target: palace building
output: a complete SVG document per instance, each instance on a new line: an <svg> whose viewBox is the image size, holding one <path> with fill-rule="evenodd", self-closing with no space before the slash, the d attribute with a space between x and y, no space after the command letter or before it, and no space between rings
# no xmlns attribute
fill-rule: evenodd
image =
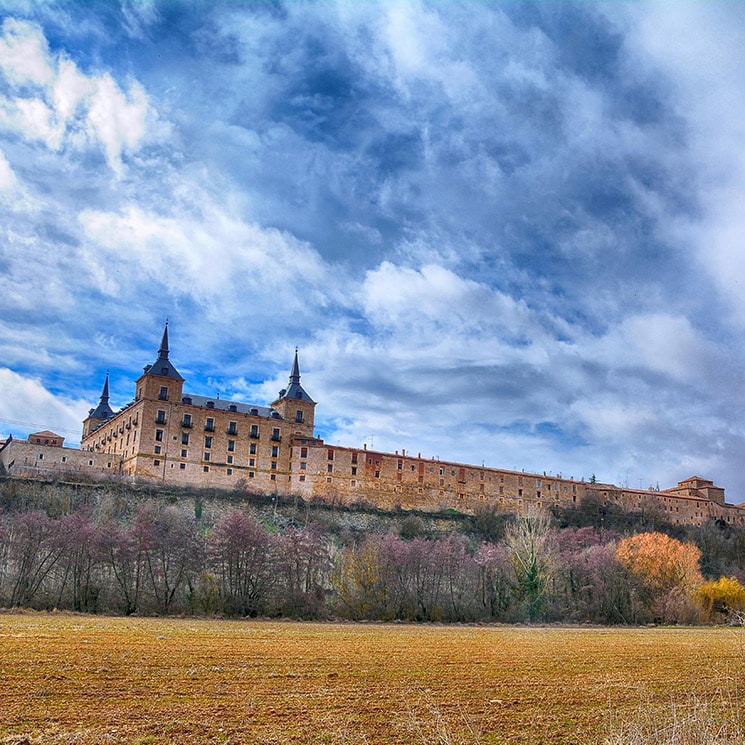
<svg viewBox="0 0 745 745"><path fill-rule="evenodd" d="M108 376L104 384L99 404L83 422L81 449L93 453L111 455L117 461L122 475L173 483L234 488L240 479L244 479L252 491L287 494L294 438L313 439L315 403L301 386L297 350L287 387L270 406L259 406L188 394L184 392L184 380L169 358L168 327L166 323L157 357L153 365L147 365L135 384L135 400L115 414L109 404Z"/></svg>
<svg viewBox="0 0 745 745"><path fill-rule="evenodd" d="M185 381L170 359L168 329L166 324L155 363L146 366L135 384L134 400L116 413L109 404L109 381L107 375L98 404L84 420L80 450L62 447L62 438L47 430L30 436L27 441L11 439L0 445L0 464L8 475L35 478L83 473L97 478L112 477L158 481L162 483L243 490L254 493L290 495L337 505L365 504L382 509L454 510L470 514L488 505L518 515L531 508L546 509L576 505L589 496L630 511L655 510L671 523L700 524L712 518L732 524L745 524L745 507L725 503L724 489L695 475L666 490L639 490L547 474L534 474L420 457L404 451L392 453L360 448L327 445L314 431L315 402L302 386L296 349L288 384L268 407L194 395L184 391Z"/></svg>

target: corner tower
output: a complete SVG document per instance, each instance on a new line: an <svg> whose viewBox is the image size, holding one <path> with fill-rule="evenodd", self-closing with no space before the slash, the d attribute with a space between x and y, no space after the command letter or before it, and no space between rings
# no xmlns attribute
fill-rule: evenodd
<svg viewBox="0 0 745 745"><path fill-rule="evenodd" d="M88 416L83 423L83 431L82 436L85 438L102 424L115 415L109 404L109 374L107 372L98 406L90 410Z"/></svg>
<svg viewBox="0 0 745 745"><path fill-rule="evenodd" d="M157 359L153 364L145 367L143 373L136 382L136 391L135 402L144 399L155 399L163 401L181 402L183 391L184 378L180 375L169 359L168 322L166 322Z"/></svg>
<svg viewBox="0 0 745 745"><path fill-rule="evenodd" d="M293 433L313 438L314 430L314 413L316 404L303 388L300 382L300 374L298 358L298 350L296 349L288 386L280 391L277 399L271 404L271 408L279 414L285 420L294 424Z"/></svg>

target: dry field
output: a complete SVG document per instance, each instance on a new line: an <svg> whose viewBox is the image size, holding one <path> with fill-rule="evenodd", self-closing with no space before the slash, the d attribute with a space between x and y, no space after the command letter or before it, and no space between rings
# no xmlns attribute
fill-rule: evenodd
<svg viewBox="0 0 745 745"><path fill-rule="evenodd" d="M93 617L59 614L0 615L0 743L135 743L320 743L385 745L391 743L604 743L620 723L638 716L640 709L662 722L679 703L714 700L714 717L740 717L735 695L743 688L745 631L737 629L586 629L342 624Z"/></svg>

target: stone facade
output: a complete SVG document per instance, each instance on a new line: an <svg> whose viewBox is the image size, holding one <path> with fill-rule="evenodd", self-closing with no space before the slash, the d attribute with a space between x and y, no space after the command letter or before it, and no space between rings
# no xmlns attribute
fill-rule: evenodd
<svg viewBox="0 0 745 745"><path fill-rule="evenodd" d="M606 505L616 505L628 511L655 510L672 523L699 524L713 518L732 524L745 524L745 508L726 504L723 489L696 475L665 491L637 490L550 475L527 473L425 458L402 451L393 453L329 445L314 434L315 403L301 386L297 350L288 385L268 407L184 394L184 380L170 361L167 325L155 364L146 366L135 384L135 400L116 413L109 406L108 377L99 402L83 423L81 451L58 447L59 454L49 454L50 446L10 441L0 451L0 461L9 474L27 475L74 470L185 485L212 486L269 494L292 495L339 505L366 504L388 510L396 509L432 511L451 509L470 514L489 505L518 515L530 507L545 508L574 506L590 495Z"/></svg>
<svg viewBox="0 0 745 745"><path fill-rule="evenodd" d="M119 460L121 475L178 484L235 488L243 484L254 492L288 494L292 439L297 436L307 438L313 436L315 403L302 388L296 353L289 384L269 407L251 405L185 394L183 388L184 381L170 362L166 327L156 363L147 366L137 382L134 401L115 414L108 409L108 380L104 386L101 402L84 421L81 448L89 452L109 454Z"/></svg>
<svg viewBox="0 0 745 745"><path fill-rule="evenodd" d="M605 505L615 505L627 511L655 511L673 524L701 524L710 519L720 519L732 525L745 525L745 508L724 503L724 491L708 480L692 477L665 491L623 489L611 484L593 483L544 474L537 474L476 466L410 455L405 451L393 453L325 445L321 440L297 438L294 443L291 464L291 491L309 499L315 498L334 504L369 503L383 509L416 509L426 511L450 509L471 514L487 506L518 514L524 513L529 506L544 509L576 505L591 495Z"/></svg>
<svg viewBox="0 0 745 745"><path fill-rule="evenodd" d="M13 439L9 439L0 448L0 464L7 475L25 478L73 478L82 476L95 478L118 477L120 473L120 459L107 453L84 452L78 449Z"/></svg>

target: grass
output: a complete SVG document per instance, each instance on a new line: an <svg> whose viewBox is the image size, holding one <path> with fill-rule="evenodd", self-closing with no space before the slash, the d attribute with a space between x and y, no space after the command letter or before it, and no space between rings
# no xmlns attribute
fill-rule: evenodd
<svg viewBox="0 0 745 745"><path fill-rule="evenodd" d="M344 745L432 744L445 745L632 745L646 743L723 745L743 741L741 710L734 694L743 672L743 629L589 629L305 623L97 617L32 613L0 616L0 743L49 743L53 745L219 743L223 745L285 743ZM706 732L705 739L682 739L685 729Z"/></svg>
<svg viewBox="0 0 745 745"><path fill-rule="evenodd" d="M605 745L741 745L745 740L739 701L729 691L710 699L702 699L694 694L681 703L671 703L666 720L642 707L633 719L612 724L612 734L605 740Z"/></svg>

